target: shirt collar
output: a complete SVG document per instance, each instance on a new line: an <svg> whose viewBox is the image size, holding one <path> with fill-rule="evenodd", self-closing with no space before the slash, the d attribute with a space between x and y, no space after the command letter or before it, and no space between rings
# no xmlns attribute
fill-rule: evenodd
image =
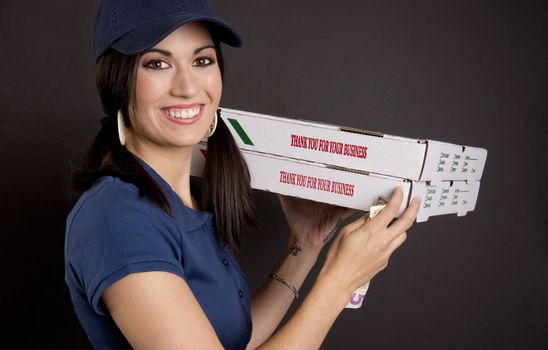
<svg viewBox="0 0 548 350"><path fill-rule="evenodd" d="M157 171L148 164L142 159L136 155L130 152L139 162L151 177L161 186L164 191L164 193L168 198L172 206L177 205L181 207L188 213L199 216L204 220L210 221L214 215L212 213L205 211L197 211L193 209L186 206L177 194L172 188L157 172Z"/></svg>

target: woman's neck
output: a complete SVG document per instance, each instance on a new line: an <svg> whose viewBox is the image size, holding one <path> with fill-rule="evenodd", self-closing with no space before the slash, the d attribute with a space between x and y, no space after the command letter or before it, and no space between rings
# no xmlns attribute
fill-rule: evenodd
<svg viewBox="0 0 548 350"><path fill-rule="evenodd" d="M166 181L187 207L197 210L196 203L191 195L190 188L190 178L192 150L191 146L183 148L169 148L152 145L146 145L138 143L127 143L126 148L140 158L152 168Z"/></svg>

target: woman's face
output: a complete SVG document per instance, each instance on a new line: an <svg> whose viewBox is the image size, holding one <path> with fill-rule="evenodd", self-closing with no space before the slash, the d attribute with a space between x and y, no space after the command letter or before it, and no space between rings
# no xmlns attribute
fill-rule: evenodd
<svg viewBox="0 0 548 350"><path fill-rule="evenodd" d="M128 140L134 146L162 147L177 148L195 145L203 138L213 119L220 101L222 89L221 75L213 42L206 26L198 22L191 22L180 27L151 49L144 53L138 63L136 79L136 98L135 115L131 117L131 125Z"/></svg>

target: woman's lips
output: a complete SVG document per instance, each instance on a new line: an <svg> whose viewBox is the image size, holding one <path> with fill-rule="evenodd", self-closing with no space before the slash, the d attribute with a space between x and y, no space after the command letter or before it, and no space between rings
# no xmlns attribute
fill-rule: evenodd
<svg viewBox="0 0 548 350"><path fill-rule="evenodd" d="M204 106L203 104L192 104L190 105L179 105L167 107L161 109L164 116L169 120L174 123L181 125L187 125L192 124L198 121L201 117L203 112Z"/></svg>

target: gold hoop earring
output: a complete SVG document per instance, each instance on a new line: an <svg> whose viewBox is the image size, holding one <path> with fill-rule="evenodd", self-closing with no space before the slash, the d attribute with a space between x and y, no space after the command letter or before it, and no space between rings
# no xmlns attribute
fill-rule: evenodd
<svg viewBox="0 0 548 350"><path fill-rule="evenodd" d="M118 136L119 138L120 143L123 147L125 145L126 141L125 133L126 129L123 117L121 110L118 110L117 117Z"/></svg>
<svg viewBox="0 0 548 350"><path fill-rule="evenodd" d="M206 133L205 137L207 138L211 137L214 133L216 129L217 125L217 115L216 112L213 120L211 124Z"/></svg>

